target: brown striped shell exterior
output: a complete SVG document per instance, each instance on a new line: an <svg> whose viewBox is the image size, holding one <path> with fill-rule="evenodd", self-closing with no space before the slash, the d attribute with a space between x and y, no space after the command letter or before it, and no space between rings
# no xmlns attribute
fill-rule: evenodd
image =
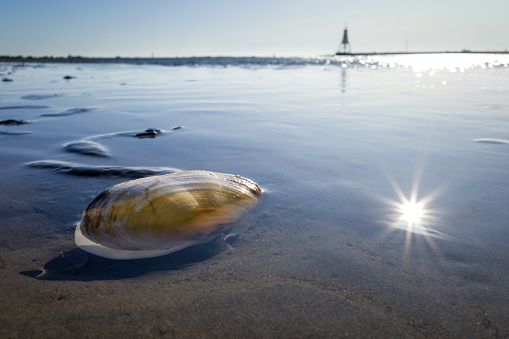
<svg viewBox="0 0 509 339"><path fill-rule="evenodd" d="M84 211L80 226L84 237L107 248L134 251L143 251L176 247L185 242L192 243L204 243L228 230L257 206L262 196L262 191L256 183L241 176L204 171L185 171L169 174L144 178L120 183L105 190L94 199Z"/></svg>

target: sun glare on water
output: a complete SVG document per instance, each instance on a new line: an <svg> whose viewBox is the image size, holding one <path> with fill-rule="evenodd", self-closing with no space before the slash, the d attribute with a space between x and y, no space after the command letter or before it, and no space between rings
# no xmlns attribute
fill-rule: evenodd
<svg viewBox="0 0 509 339"><path fill-rule="evenodd" d="M411 54L380 56L374 56L367 60L384 65L397 65L410 68L417 72L423 72L437 70L445 70L452 72L463 71L469 69L477 68L507 67L509 60L508 55L496 54L458 53L433 53L431 54Z"/></svg>
<svg viewBox="0 0 509 339"><path fill-rule="evenodd" d="M404 194L399 186L393 182L393 186L399 199L397 200L383 199L387 204L391 206L387 222L392 230L405 230L409 239L411 234L418 234L427 237L443 238L445 234L437 230L438 226L436 217L437 211L433 210L431 206L437 195L438 191L435 191L422 198L418 199L418 189L419 184L416 182L409 197Z"/></svg>
<svg viewBox="0 0 509 339"><path fill-rule="evenodd" d="M423 215L423 207L418 203L412 202L408 202L403 204L402 203L401 210L402 218L410 224L417 224L420 222Z"/></svg>
<svg viewBox="0 0 509 339"><path fill-rule="evenodd" d="M429 249L439 257L441 257L440 250L434 239L446 239L449 237L440 230L443 226L440 221L442 220L441 214L438 209L433 208L434 203L438 195L441 190L437 189L422 197L418 196L419 180L413 183L413 187L409 196L405 195L399 186L392 180L394 190L398 197L397 200L382 198L382 201L388 205L388 212L382 223L387 225L385 236L395 239L403 240L403 251L402 256L404 265L409 265L412 259L418 258L414 254L424 255L428 254L419 251L425 248ZM427 247L421 247L424 243Z"/></svg>

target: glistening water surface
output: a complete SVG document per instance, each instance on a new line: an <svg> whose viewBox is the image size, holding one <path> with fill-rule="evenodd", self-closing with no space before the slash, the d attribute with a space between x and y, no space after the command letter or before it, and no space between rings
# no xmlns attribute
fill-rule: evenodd
<svg viewBox="0 0 509 339"><path fill-rule="evenodd" d="M5 282L2 299L5 334L29 334L38 326L70 329L84 324L69 325L71 314L85 314L86 334L101 326L91 314L107 314L121 319L115 329L119 333L138 323L132 335L145 333L139 329L145 326L149 334L165 333L193 336L214 328L215 334L318 335L505 336L509 335L509 188L509 72L507 55L443 55L378 57L362 59L327 57L288 62L260 62L218 59L195 65L192 59L185 66L116 64L0 64L0 73L14 81L0 84L0 121L16 120L0 127L1 198L0 254ZM181 259L187 253L139 261L116 262L93 257L79 274L59 274L47 280L34 279L35 273L60 252L75 250L71 228L89 202L105 188L136 176L138 172L118 170L128 167L165 171L200 169L241 175L257 182L266 191L261 205L233 229L237 241L197 260ZM119 308L132 314L179 313L183 319L146 321L142 316L131 320ZM83 141L99 153L86 154L64 146ZM171 302L147 286L171 287ZM128 285L149 295L142 298L140 292L119 292ZM135 136L152 128L153 138ZM117 168L117 172L99 172L105 166ZM85 169L76 176L71 169L82 165ZM44 306L54 319L39 313ZM33 167L33 162L42 162L47 168Z"/></svg>

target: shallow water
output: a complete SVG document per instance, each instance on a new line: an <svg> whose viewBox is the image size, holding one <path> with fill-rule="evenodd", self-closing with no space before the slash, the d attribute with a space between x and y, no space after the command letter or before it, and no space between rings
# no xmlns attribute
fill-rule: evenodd
<svg viewBox="0 0 509 339"><path fill-rule="evenodd" d="M253 313L268 321L265 335L345 335L346 322L359 324L348 333L356 335L381 333L386 335L505 336L509 335L509 244L509 143L481 140L509 140L509 71L507 57L448 55L443 59L433 55L431 67L416 56L372 59L318 59L317 66L310 62L284 64L220 62L178 67L146 64L26 64L8 76L14 81L0 84L0 120L26 120L30 124L2 126L0 137L1 193L0 255L7 262L0 274L17 274L16 279L29 285L35 280L27 272L37 269L56 256L55 249L74 250L71 227L94 196L110 185L133 178L122 174L85 176L26 165L36 161L56 161L94 166L199 169L243 175L259 183L266 190L262 204L236 227L239 235L232 248L198 256L199 248L186 253L197 260L168 256L148 260L149 265L136 262L112 262L96 258L78 275L57 276L62 288L76 288L75 282L118 281L141 285L165 282L177 285L183 275L206 291L221 281L231 283L231 293L213 294L215 299L201 299L201 311L241 307L242 302L261 303ZM86 139L105 148L109 157L67 151L65 144ZM25 302L26 324L39 303L30 293L11 294L8 303ZM301 326L301 332L279 331L267 320L273 316ZM404 219L403 201L415 201L422 208L411 221ZM138 138L134 135L150 128L164 131L153 138ZM245 322L229 323L230 334L245 331ZM299 310L322 308L305 322ZM274 294L282 298L285 310L272 305ZM0 64L0 74L13 71L13 64ZM184 297L185 312L198 312ZM86 304L75 291L75 308ZM17 323L3 313L11 332ZM194 335L191 329L174 334ZM177 266L165 267L169 259ZM338 311L344 306L349 316ZM186 266L185 274L176 268ZM337 306L338 300L349 305Z"/></svg>

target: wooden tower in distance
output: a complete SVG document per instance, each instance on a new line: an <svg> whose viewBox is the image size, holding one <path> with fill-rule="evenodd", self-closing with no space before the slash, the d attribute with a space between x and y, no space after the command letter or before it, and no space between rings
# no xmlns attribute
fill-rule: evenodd
<svg viewBox="0 0 509 339"><path fill-rule="evenodd" d="M348 38L348 31L346 27L346 25L344 30L343 37L338 53L339 54L351 54L351 47Z"/></svg>

